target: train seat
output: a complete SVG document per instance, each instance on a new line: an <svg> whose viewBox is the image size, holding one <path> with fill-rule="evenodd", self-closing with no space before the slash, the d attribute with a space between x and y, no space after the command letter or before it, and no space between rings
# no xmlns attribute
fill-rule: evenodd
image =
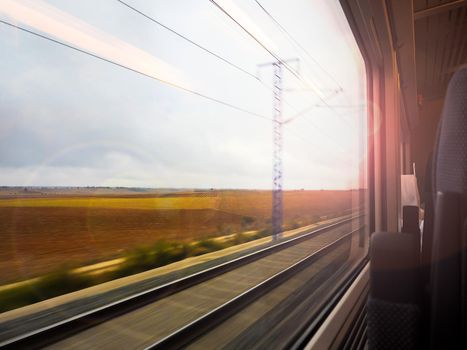
<svg viewBox="0 0 467 350"><path fill-rule="evenodd" d="M438 130L437 141L433 157L433 174L432 178L433 212L428 214L428 219L432 224L424 226L423 246L416 232L403 232L399 233L379 232L372 235L370 250L370 291L367 303L368 335L368 345L370 349L467 348L467 265L467 91L467 66L455 73L449 84ZM432 237L427 234L432 229Z"/></svg>
<svg viewBox="0 0 467 350"><path fill-rule="evenodd" d="M431 302L430 339L432 348L458 348L467 346L465 331L466 327L467 305L467 221L467 126L467 66L455 73L449 84L442 116L438 130L438 138L434 154L433 173L434 216L430 295Z"/></svg>

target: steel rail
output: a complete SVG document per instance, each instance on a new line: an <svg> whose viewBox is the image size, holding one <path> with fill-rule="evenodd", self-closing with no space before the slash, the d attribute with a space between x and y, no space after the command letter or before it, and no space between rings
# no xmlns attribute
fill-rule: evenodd
<svg viewBox="0 0 467 350"><path fill-rule="evenodd" d="M333 250L346 240L350 239L354 233L362 230L364 226L360 227L346 234L316 251L308 256L291 265L267 279L221 305L209 312L149 346L145 348L146 350L167 349L179 349L184 347L200 336L204 334L233 315L237 313L250 304L262 296L285 282L290 278Z"/></svg>
<svg viewBox="0 0 467 350"><path fill-rule="evenodd" d="M331 295L330 295L328 299L324 301L320 309L302 327L298 327L292 339L286 347L291 350L295 350L304 349L308 343L345 293L361 272L369 260L368 254L362 258L358 265L354 268L340 284L337 291Z"/></svg>
<svg viewBox="0 0 467 350"><path fill-rule="evenodd" d="M121 299L105 305L73 316L52 324L0 342L0 348L11 349L23 349L40 348L51 344L116 317L132 311L161 299L225 273L269 255L300 243L332 229L362 217L365 214L360 214L305 233L298 236L234 259L201 271L190 275Z"/></svg>

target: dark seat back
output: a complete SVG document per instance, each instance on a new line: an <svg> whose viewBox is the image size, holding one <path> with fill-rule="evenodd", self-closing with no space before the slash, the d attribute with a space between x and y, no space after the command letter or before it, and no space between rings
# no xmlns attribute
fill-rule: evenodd
<svg viewBox="0 0 467 350"><path fill-rule="evenodd" d="M433 159L432 197L428 202L421 248L418 230L414 224L404 223L404 233L381 232L373 234L370 247L370 290L367 306L368 333L368 344L370 349L416 349L420 348L447 349L467 348L467 171L467 66L456 73L449 84L439 128ZM406 208L403 213L408 217L412 209Z"/></svg>
<svg viewBox="0 0 467 350"><path fill-rule="evenodd" d="M467 67L458 71L450 81L444 105L442 117L438 129L438 137L433 160L433 183L434 221L432 255L430 292L431 296L431 348L465 348L467 344L465 340L466 325L467 277L467 257L465 248L467 241L466 231L467 203L466 199L467 189Z"/></svg>

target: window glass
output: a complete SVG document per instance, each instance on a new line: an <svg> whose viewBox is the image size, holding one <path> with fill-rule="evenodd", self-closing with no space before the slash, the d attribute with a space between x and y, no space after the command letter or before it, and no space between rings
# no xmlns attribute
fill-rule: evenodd
<svg viewBox="0 0 467 350"><path fill-rule="evenodd" d="M156 333L130 320L145 318L145 308L123 315L129 319L110 320L81 334L99 348L110 338L96 335L116 330L114 341L146 346L314 254L318 258L247 306L239 312L196 341L198 346L252 345L266 332L284 332L277 320L298 296L310 317L366 255L368 245L366 228L367 152L366 76L363 59L338 1L316 0L212 0L143 1L1 0L0 11L0 312L23 308L0 316L0 324L23 317L24 325L16 331L23 334L34 327L35 314L48 311L55 321L76 315L76 304L82 312L111 302L300 237L310 236L191 287L150 305L159 322L172 317ZM291 324L303 324L306 315L289 312ZM78 342L78 335L72 335L63 344ZM50 305L38 302L56 297Z"/></svg>

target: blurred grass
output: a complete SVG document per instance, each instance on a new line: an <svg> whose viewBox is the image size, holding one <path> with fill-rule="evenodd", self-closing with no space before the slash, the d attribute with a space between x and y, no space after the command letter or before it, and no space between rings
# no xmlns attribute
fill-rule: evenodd
<svg viewBox="0 0 467 350"><path fill-rule="evenodd" d="M131 275L159 267L194 256L198 256L270 235L271 229L266 229L252 235L248 235L240 233L234 235L230 239L223 241L216 239L208 238L192 243L159 241L151 246L145 246L137 248L127 253L125 261L113 271L96 275L75 273L71 267L62 266L32 283L0 291L0 312L3 312L75 291L115 279Z"/></svg>
<svg viewBox="0 0 467 350"><path fill-rule="evenodd" d="M96 276L92 277L89 275L72 273L70 268L66 267L59 267L54 271L38 279L36 282L4 290L0 292L0 312L6 311L51 298L60 295L68 293L94 285L103 281Z"/></svg>
<svg viewBox="0 0 467 350"><path fill-rule="evenodd" d="M0 312L3 312L75 291L118 278L124 277L179 261L189 257L201 255L272 235L272 227L269 225L261 230L248 233L237 233L225 240L221 240L213 238L207 238L191 243L166 241L161 240L150 246L139 247L128 252L125 257L125 262L112 271L96 275L75 273L72 268L65 265L58 268L54 271L39 278L36 282L0 291ZM293 229L301 226L300 222L294 221L283 227L287 229ZM337 217L346 213L340 212L325 218ZM322 217L315 216L311 222L319 222ZM251 224L250 220L245 224Z"/></svg>

